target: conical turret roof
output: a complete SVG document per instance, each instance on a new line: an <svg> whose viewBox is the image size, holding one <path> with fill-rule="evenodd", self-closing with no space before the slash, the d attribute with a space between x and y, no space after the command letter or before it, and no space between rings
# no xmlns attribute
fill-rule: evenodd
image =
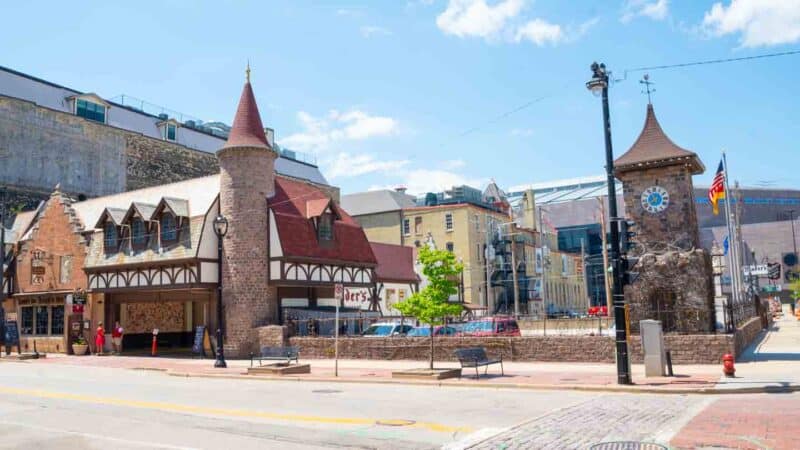
<svg viewBox="0 0 800 450"><path fill-rule="evenodd" d="M270 145L266 137L265 133L248 75L248 78L242 92L232 127L226 143L223 147L223 149L235 147L263 148L271 151Z"/></svg>
<svg viewBox="0 0 800 450"><path fill-rule="evenodd" d="M678 146L664 133L655 115L652 104L648 104L645 123L641 133L635 142L628 151L614 161L614 168L617 173L633 170L639 170L649 167L683 164L687 165L692 174L698 174L704 172L705 168L696 153Z"/></svg>

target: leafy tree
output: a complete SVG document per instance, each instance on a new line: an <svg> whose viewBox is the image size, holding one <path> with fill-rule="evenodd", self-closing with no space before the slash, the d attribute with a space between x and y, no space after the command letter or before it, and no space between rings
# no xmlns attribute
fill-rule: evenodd
<svg viewBox="0 0 800 450"><path fill-rule="evenodd" d="M423 267L422 271L427 279L427 285L420 291L393 306L404 315L416 317L420 321L429 325L430 335L430 369L433 369L434 362L434 326L443 323L446 317L458 315L463 307L459 304L449 303L447 299L458 293L457 280L463 268L462 264L457 262L454 255L450 251L432 249L427 246L421 246L419 253L419 260Z"/></svg>

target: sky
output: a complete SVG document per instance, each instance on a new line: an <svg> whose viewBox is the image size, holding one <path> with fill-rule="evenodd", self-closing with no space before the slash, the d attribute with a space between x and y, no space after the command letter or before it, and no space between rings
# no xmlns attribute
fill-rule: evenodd
<svg viewBox="0 0 800 450"><path fill-rule="evenodd" d="M107 98L125 94L206 120L232 121L249 59L252 83L265 125L274 128L280 145L315 155L324 175L344 193L402 186L417 194L463 184L482 187L492 179L505 189L560 179L604 174L604 150L601 101L585 89L592 61L605 62L615 80L610 89L611 128L615 157L628 150L642 129L647 101L639 81L645 72L630 69L800 50L800 0L534 0L218 1L131 1L11 2L3 5L0 33L0 65ZM652 101L660 124L675 143L698 153L708 170L694 179L696 185L709 185L723 150L727 151L730 178L748 186L800 188L797 176L800 124L796 89L800 55L648 71L654 86Z"/></svg>

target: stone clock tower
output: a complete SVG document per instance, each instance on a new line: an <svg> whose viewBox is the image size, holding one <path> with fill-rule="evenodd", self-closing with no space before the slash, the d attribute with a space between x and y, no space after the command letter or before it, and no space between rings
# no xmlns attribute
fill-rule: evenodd
<svg viewBox="0 0 800 450"><path fill-rule="evenodd" d="M656 118L652 104L648 104L643 130L631 148L614 162L615 176L622 182L627 219L634 222L636 248L634 253L641 257L636 269L641 275L632 285L626 287L626 299L630 303L632 328L637 330L639 319L661 319L664 331L697 332L714 331L712 278L709 255L700 246L692 176L703 173L705 169L697 154L678 146L667 137Z"/></svg>

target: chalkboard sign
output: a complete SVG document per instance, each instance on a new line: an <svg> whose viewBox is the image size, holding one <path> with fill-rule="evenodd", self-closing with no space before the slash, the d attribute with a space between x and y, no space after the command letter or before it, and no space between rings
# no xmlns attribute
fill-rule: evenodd
<svg viewBox="0 0 800 450"><path fill-rule="evenodd" d="M206 357L205 351L204 340L206 333L206 327L201 325L196 327L196 329L192 349L192 353L198 355L202 357Z"/></svg>
<svg viewBox="0 0 800 450"><path fill-rule="evenodd" d="M10 347L16 346L19 353L21 353L19 331L18 325L16 321L8 321L5 325L5 340L4 345L6 346L6 350L7 354L10 354Z"/></svg>

